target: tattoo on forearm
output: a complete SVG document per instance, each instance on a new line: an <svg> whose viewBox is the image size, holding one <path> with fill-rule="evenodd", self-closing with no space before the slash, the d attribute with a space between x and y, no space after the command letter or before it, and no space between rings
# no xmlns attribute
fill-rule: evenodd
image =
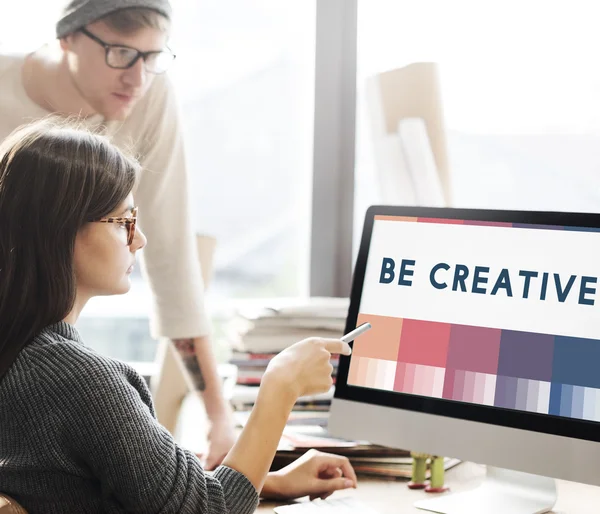
<svg viewBox="0 0 600 514"><path fill-rule="evenodd" d="M191 380L196 390L203 391L206 389L206 385L194 347L194 340L190 338L191 339L178 339L173 341L174 345L182 359L186 369L191 377Z"/></svg>

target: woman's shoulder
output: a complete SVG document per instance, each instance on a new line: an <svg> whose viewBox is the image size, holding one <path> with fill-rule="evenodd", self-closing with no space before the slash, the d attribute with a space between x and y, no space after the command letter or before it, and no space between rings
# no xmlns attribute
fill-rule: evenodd
<svg viewBox="0 0 600 514"><path fill-rule="evenodd" d="M124 362L101 354L86 345L80 340L74 340L52 330L44 330L33 339L22 351L15 363L15 371L29 374L34 373L39 380L35 382L41 386L47 388L67 389L78 386L93 387L101 387L109 389L129 387L145 391L145 383L142 377L130 366Z"/></svg>

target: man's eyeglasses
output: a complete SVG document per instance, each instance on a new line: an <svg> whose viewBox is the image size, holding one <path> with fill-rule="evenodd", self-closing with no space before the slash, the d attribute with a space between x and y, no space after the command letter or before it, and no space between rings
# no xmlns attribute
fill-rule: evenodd
<svg viewBox="0 0 600 514"><path fill-rule="evenodd" d="M141 58L143 59L146 71L155 74L160 74L166 72L176 57L167 47L167 50L142 52L136 49L127 46L121 45L108 44L90 32L85 28L83 28L79 31L105 48L105 60L107 65L112 68L119 69L127 69L132 67Z"/></svg>
<svg viewBox="0 0 600 514"><path fill-rule="evenodd" d="M97 222L108 223L113 223L125 225L128 231L127 236L127 245L130 246L133 242L136 230L137 216L137 207L132 208L132 217L110 217L102 218Z"/></svg>

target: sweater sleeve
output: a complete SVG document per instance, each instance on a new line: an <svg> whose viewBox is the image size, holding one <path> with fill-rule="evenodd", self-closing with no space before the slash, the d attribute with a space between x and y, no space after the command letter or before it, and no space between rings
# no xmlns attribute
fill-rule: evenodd
<svg viewBox="0 0 600 514"><path fill-rule="evenodd" d="M139 159L143 168L135 196L139 209L139 224L149 240L144 250L143 269L153 292L155 316L152 321L151 332L154 337L187 338L207 335L210 329L204 306L204 290L196 243L191 224L188 190L188 179L181 120L173 88L166 76L158 76L142 108L143 114L137 121L143 134L137 145Z"/></svg>
<svg viewBox="0 0 600 514"><path fill-rule="evenodd" d="M204 472L198 458L192 453L178 446L168 431L158 423L153 414L149 393L141 377L134 372L126 373L122 363L98 357L90 368L88 356L72 366L70 373L61 380L75 393L65 391L64 407L61 411L71 453L85 466L99 483L102 497L121 504L126 512L150 514L157 513L248 514L254 512L258 503L258 495L254 487L244 475L230 468L221 465L212 476Z"/></svg>

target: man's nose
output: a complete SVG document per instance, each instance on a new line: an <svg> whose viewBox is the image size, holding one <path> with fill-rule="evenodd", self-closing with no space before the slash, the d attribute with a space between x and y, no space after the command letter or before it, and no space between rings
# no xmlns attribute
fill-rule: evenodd
<svg viewBox="0 0 600 514"><path fill-rule="evenodd" d="M145 64L143 58L140 57L131 68L124 70L122 77L123 82L128 86L135 88L139 88L143 86L145 82L147 77L147 73L145 70Z"/></svg>

